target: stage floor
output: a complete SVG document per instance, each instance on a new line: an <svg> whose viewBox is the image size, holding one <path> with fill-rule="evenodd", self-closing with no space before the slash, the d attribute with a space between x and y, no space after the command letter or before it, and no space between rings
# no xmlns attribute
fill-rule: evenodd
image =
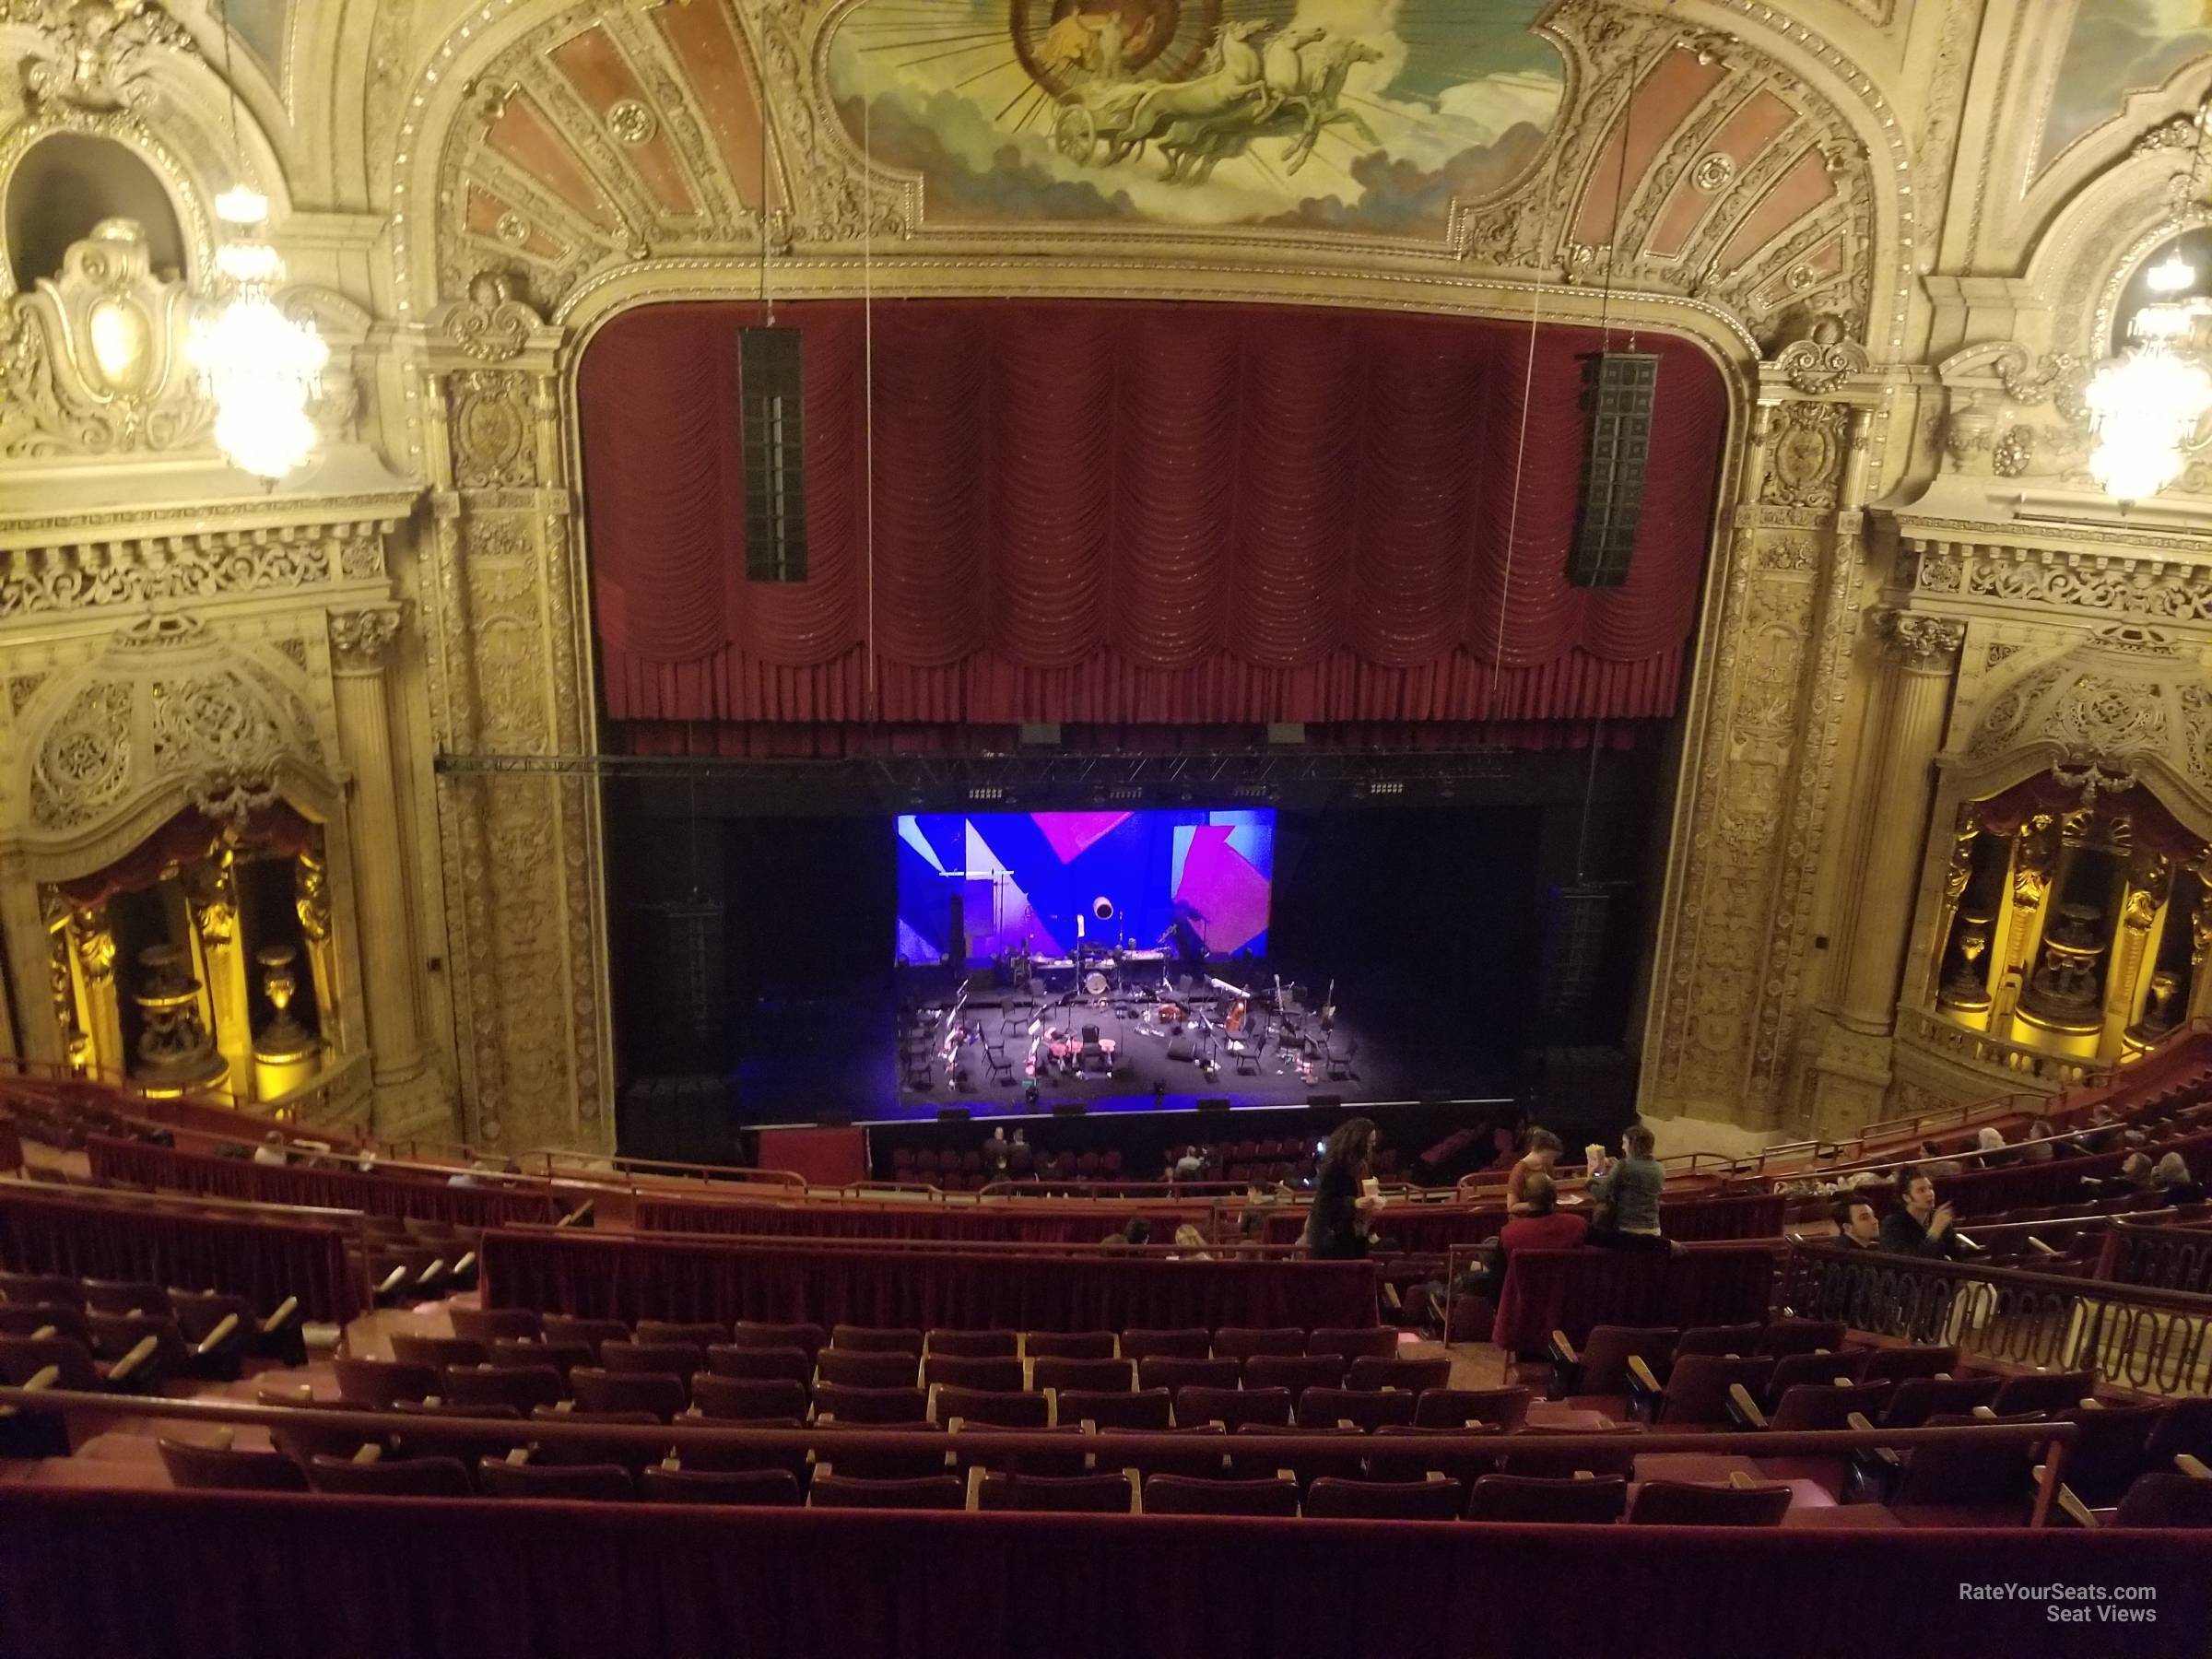
<svg viewBox="0 0 2212 1659"><path fill-rule="evenodd" d="M929 1117L945 1105L966 1105L975 1113L1043 1112L1057 1102L1080 1100L1092 1111L1185 1110L1201 1099L1226 1099L1240 1106L1302 1103L1314 1094L1334 1094L1347 1100L1394 1098L1401 1079L1340 1010L1324 1033L1315 1010L1294 1011L1286 1018L1253 1010L1241 1033L1230 1033L1218 1004L1163 1020L1154 1004L1103 998L1050 1001L1041 1006L994 999L967 1004L957 1016L966 1040L949 1041L947 1015L924 1016L927 1047L907 1033L898 1076L898 1117ZM1073 1067L1065 1057L1080 1050L1083 1031L1095 1026L1100 1042L1090 1065ZM1111 1055L1110 1070L1098 1054Z"/></svg>

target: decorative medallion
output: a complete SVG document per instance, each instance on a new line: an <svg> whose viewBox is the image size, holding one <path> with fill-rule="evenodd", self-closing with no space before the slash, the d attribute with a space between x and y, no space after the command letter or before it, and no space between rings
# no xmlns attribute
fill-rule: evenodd
<svg viewBox="0 0 2212 1659"><path fill-rule="evenodd" d="M1708 194L1716 194L1726 187L1735 177L1737 167L1735 158L1724 152L1716 151L1706 156L1698 162L1691 174L1691 181L1696 189Z"/></svg>
<svg viewBox="0 0 2212 1659"><path fill-rule="evenodd" d="M618 141L632 147L647 144L657 132L657 122L652 112L641 102L633 99L622 99L610 105L606 112L606 123L608 129Z"/></svg>

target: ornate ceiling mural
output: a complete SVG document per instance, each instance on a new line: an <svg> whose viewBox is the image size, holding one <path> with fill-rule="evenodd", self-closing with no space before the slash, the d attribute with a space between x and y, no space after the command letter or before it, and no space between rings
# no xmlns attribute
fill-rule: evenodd
<svg viewBox="0 0 2212 1659"><path fill-rule="evenodd" d="M2128 94L2158 88L2193 58L2212 51L2212 0L2081 0L2063 48L2043 122L2036 171L2048 167L2065 148L2121 112Z"/></svg>
<svg viewBox="0 0 2212 1659"><path fill-rule="evenodd" d="M1546 0L860 0L832 24L827 63L829 88L850 135L880 163L923 175L934 215L973 220L1134 218L1182 225L1313 225L1391 232L1442 224L1451 202L1494 194L1528 171L1559 112L1566 75L1558 47L1531 29Z"/></svg>

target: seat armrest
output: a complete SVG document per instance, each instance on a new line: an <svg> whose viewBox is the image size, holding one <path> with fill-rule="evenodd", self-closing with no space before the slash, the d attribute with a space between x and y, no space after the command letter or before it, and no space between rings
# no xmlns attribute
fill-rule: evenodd
<svg viewBox="0 0 2212 1659"><path fill-rule="evenodd" d="M477 1258L475 1250L466 1250L454 1262L452 1271L456 1277L465 1277L475 1268Z"/></svg>
<svg viewBox="0 0 2212 1659"><path fill-rule="evenodd" d="M387 1294L394 1290L407 1279L407 1270L404 1265L394 1266L383 1280L375 1286L375 1293L379 1295Z"/></svg>
<svg viewBox="0 0 2212 1659"><path fill-rule="evenodd" d="M1971 1408L1971 1416L1978 1420L1986 1421L1994 1421L1996 1417L1993 1407L1987 1405L1980 1405Z"/></svg>
<svg viewBox="0 0 2212 1659"><path fill-rule="evenodd" d="M237 1333L240 1327L240 1320L235 1312L225 1315L194 1348L195 1357L206 1357L217 1351Z"/></svg>
<svg viewBox="0 0 2212 1659"><path fill-rule="evenodd" d="M123 1358L116 1361L107 1373L109 1382L127 1382L149 1362L159 1351L159 1343L153 1335L143 1336Z"/></svg>
<svg viewBox="0 0 2212 1659"><path fill-rule="evenodd" d="M298 1318L300 1307L298 1297L288 1295L274 1312L258 1323L261 1335L273 1335Z"/></svg>
<svg viewBox="0 0 2212 1659"><path fill-rule="evenodd" d="M1748 1472L1739 1469L1731 1472L1728 1477L1728 1485L1734 1489L1751 1489L1759 1483Z"/></svg>
<svg viewBox="0 0 2212 1659"><path fill-rule="evenodd" d="M2061 1512L2077 1525L2085 1529L2095 1530L2102 1524L2096 1513L2066 1485L2062 1482L2056 1499L2057 1505Z"/></svg>
<svg viewBox="0 0 2212 1659"><path fill-rule="evenodd" d="M1769 1427L1769 1421L1743 1383L1735 1382L1730 1385L1727 1399L1727 1406L1730 1416L1747 1429L1762 1430Z"/></svg>
<svg viewBox="0 0 2212 1659"><path fill-rule="evenodd" d="M54 1339L59 1334L56 1327L48 1324L40 1327L32 1333L32 1340L41 1341Z"/></svg>
<svg viewBox="0 0 2212 1659"><path fill-rule="evenodd" d="M1626 1403L1630 1416L1649 1418L1654 1411L1663 1389L1643 1357L1639 1355L1630 1357L1628 1362L1628 1384Z"/></svg>
<svg viewBox="0 0 2212 1659"><path fill-rule="evenodd" d="M1578 1349L1563 1330L1554 1329L1550 1335L1549 1346L1550 1356L1558 1362L1569 1366L1579 1366L1581 1362Z"/></svg>
<svg viewBox="0 0 2212 1659"><path fill-rule="evenodd" d="M31 1375L22 1386L26 1392L34 1392L53 1389L58 1385L61 1373L58 1366L50 1364L41 1368Z"/></svg>
<svg viewBox="0 0 2212 1659"><path fill-rule="evenodd" d="M971 1512L980 1510L980 1494L986 1472L981 1463L969 1467L965 1491L965 1509Z"/></svg>
<svg viewBox="0 0 2212 1659"><path fill-rule="evenodd" d="M2191 1453L2177 1453L2174 1460L2176 1471L2195 1479L2212 1479L2212 1468L2208 1468L2206 1463Z"/></svg>

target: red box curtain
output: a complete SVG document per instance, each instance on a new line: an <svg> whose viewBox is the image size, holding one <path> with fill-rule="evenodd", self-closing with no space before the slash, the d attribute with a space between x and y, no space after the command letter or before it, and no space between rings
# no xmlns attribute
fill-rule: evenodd
<svg viewBox="0 0 2212 1659"><path fill-rule="evenodd" d="M1594 332L1468 320L1263 306L994 300L882 303L869 330L856 303L782 305L775 319L803 334L808 580L786 584L747 581L737 335L759 312L735 303L655 306L616 318L589 347L579 374L586 503L606 712L617 720L1167 723L1512 721L1663 717L1674 713L1706 558L1729 399L1720 371L1691 344L1646 337L1662 360L1643 512L1630 581L1615 590L1573 589L1563 574L1581 489L1583 358L1603 343Z"/></svg>

